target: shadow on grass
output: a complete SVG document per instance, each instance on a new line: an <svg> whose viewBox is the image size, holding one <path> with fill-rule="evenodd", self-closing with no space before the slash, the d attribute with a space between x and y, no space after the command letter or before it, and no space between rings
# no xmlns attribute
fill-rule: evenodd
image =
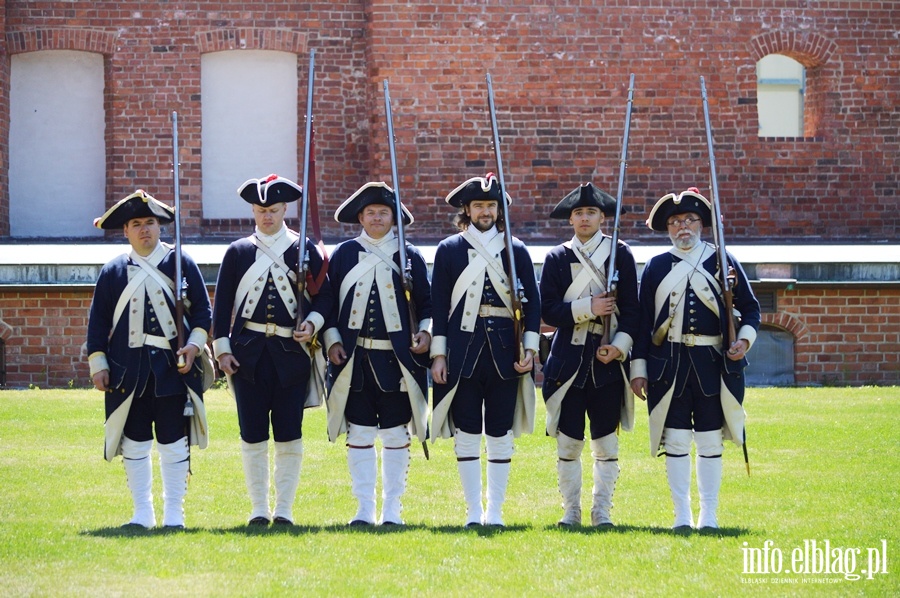
<svg viewBox="0 0 900 598"><path fill-rule="evenodd" d="M736 537L752 534L752 530L740 527L727 527L715 529L674 529L666 527L622 525L599 527L546 525L541 528L523 524L504 526L477 526L469 527L448 525L432 526L422 524L351 526L344 524L329 524L331 525L254 526L240 525L229 527L202 527L179 529L158 527L151 529L136 527L109 527L81 531L80 535L110 538L136 538L165 536L181 534L198 534L259 536L282 535L302 536L316 534L361 534L376 535L399 534L418 531L426 531L436 534L476 535L482 537L490 537L501 534L527 531L535 529L551 532L590 535L644 533L669 536Z"/></svg>
<svg viewBox="0 0 900 598"><path fill-rule="evenodd" d="M593 527L589 526L566 526L548 525L543 528L548 531L555 530L560 532L586 535L603 534L644 533L673 536L699 536L722 537L738 537L752 533L750 529L739 527L733 527L693 529L674 529L669 527L622 525Z"/></svg>
<svg viewBox="0 0 900 598"><path fill-rule="evenodd" d="M109 527L81 531L80 535L96 537L115 538L141 538L185 534L241 535L248 536L288 535L301 536L315 534L358 534L381 535L404 533L416 531L428 531L441 534L468 534L486 537L509 532L525 531L533 528L528 525L512 525L504 527L494 526L477 526L469 528L461 526L432 526L420 524L390 525L350 526L346 524L329 524L331 525L253 526L241 525L229 527L201 527L181 529L175 529L159 527L148 529L133 526Z"/></svg>

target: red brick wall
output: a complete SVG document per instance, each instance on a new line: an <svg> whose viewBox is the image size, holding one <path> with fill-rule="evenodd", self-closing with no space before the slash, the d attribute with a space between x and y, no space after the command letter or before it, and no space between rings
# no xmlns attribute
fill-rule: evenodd
<svg viewBox="0 0 900 598"><path fill-rule="evenodd" d="M103 52L107 61L108 200L112 202L139 187L152 188L161 199L170 199L170 111L179 110L182 123L182 196L188 236L228 238L244 233L244 224L201 220L200 53L229 48L282 49L297 52L301 88L305 87L307 49L317 48L318 185L327 242L336 242L354 230L331 222L332 210L368 179L390 179L381 87L384 78L391 80L402 189L418 220L409 233L414 242L434 241L454 230L444 196L463 179L494 169L484 78L486 70L493 74L508 189L516 200L512 212L516 235L533 241L558 239L568 234L565 224L545 222L550 207L564 194L588 178L612 191L616 190L628 73L637 74L626 196L633 213L624 217L622 236L637 243L652 236L642 224L656 197L692 185L708 188L708 170L698 80L707 77L722 201L731 240L801 239L811 241L896 240L899 236L896 183L900 169L900 70L896 3L763 0L730 3L689 0L624 0L616 3L552 2L461 2L402 3L393 1L228 3L6 1L6 52L67 48ZM807 116L804 138L757 139L755 62L770 51L788 55L807 65ZM0 187L5 191L6 135L6 119L0 119ZM8 66L0 66L0 115L7 110ZM0 235L9 230L6 194L0 192ZM298 92L298 114L304 110L305 93Z"/></svg>
<svg viewBox="0 0 900 598"><path fill-rule="evenodd" d="M900 384L900 330L896 323L900 318L900 289L873 290L805 288L777 293L778 313L763 315L763 323L789 330L795 337L795 380L798 385L839 385ZM92 290L65 292L24 292L0 294L0 336L6 341L7 386L22 387L32 384L41 387L90 386L89 369L81 348L86 339L86 329Z"/></svg>
<svg viewBox="0 0 900 598"><path fill-rule="evenodd" d="M763 323L783 328L794 334L795 380L798 385L839 385L900 384L900 327L896 324L900 318L900 289L805 288L800 290L778 291L778 314L763 314Z"/></svg>

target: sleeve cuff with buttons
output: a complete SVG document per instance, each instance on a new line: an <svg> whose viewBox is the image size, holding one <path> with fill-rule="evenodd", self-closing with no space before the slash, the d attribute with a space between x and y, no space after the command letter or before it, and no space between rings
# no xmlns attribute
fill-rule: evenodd
<svg viewBox="0 0 900 598"><path fill-rule="evenodd" d="M214 340L212 344L214 354L217 360L221 356L225 354L231 354L232 352L230 341L229 337L221 337Z"/></svg>
<svg viewBox="0 0 900 598"><path fill-rule="evenodd" d="M323 343L326 350L330 350L331 347L336 344L342 344L342 338L337 328L332 327L326 330L323 335Z"/></svg>
<svg viewBox="0 0 900 598"><path fill-rule="evenodd" d="M571 310L574 321L577 323L585 322L594 318L591 308L592 297L590 296L585 297L574 300L571 304Z"/></svg>
<svg viewBox="0 0 900 598"><path fill-rule="evenodd" d="M108 363L105 353L101 352L95 352L88 357L91 378L97 373L101 371L110 369Z"/></svg>
<svg viewBox="0 0 900 598"><path fill-rule="evenodd" d="M630 380L633 381L638 378L647 378L647 364L645 359L632 359L630 366Z"/></svg>
<svg viewBox="0 0 900 598"><path fill-rule="evenodd" d="M430 348L430 356L433 358L439 356L446 356L447 348L447 336L435 336L432 340Z"/></svg>

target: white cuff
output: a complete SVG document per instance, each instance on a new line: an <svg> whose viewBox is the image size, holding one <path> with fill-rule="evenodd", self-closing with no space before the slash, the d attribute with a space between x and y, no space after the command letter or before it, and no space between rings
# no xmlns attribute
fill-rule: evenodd
<svg viewBox="0 0 900 598"><path fill-rule="evenodd" d="M330 328L325 330L323 336L323 345L327 351L335 344L342 344L342 339L340 334L337 328Z"/></svg>
<svg viewBox="0 0 900 598"><path fill-rule="evenodd" d="M320 314L318 312L312 311L307 316L305 320L311 323L314 327L313 335L318 332L322 329L324 323L324 317Z"/></svg>
<svg viewBox="0 0 900 598"><path fill-rule="evenodd" d="M539 340L540 336L538 333L530 331L525 331L523 339L523 349L527 350L530 349L536 354L538 353L539 345Z"/></svg>
<svg viewBox="0 0 900 598"><path fill-rule="evenodd" d="M90 368L90 374L92 378L97 373L101 371L110 369L108 363L105 353L99 351L90 355L88 359Z"/></svg>
<svg viewBox="0 0 900 598"><path fill-rule="evenodd" d="M648 379L647 370L647 364L645 359L632 359L630 366L630 380L632 381L638 378Z"/></svg>
<svg viewBox="0 0 900 598"><path fill-rule="evenodd" d="M431 333L432 322L432 318L422 319L419 323L418 330L420 332L427 332Z"/></svg>
<svg viewBox="0 0 900 598"><path fill-rule="evenodd" d="M593 319L595 317L591 310L591 305L592 297L590 296L585 297L574 300L571 304L571 310L575 323L579 323Z"/></svg>
<svg viewBox="0 0 900 598"><path fill-rule="evenodd" d="M230 339L226 336L215 339L212 344L214 354L217 360L222 354L231 354L232 351L230 343Z"/></svg>
<svg viewBox="0 0 900 598"><path fill-rule="evenodd" d="M207 331L201 328L193 328L185 344L191 343L195 345L200 349L206 344L208 337Z"/></svg>
<svg viewBox="0 0 900 598"><path fill-rule="evenodd" d="M446 356L447 352L447 336L434 336L432 340L430 347L430 356L433 358L439 356Z"/></svg>
<svg viewBox="0 0 900 598"><path fill-rule="evenodd" d="M633 344L633 340L631 336L625 332L617 331L611 343L614 346L619 350L621 354L617 359L619 361L624 361Z"/></svg>
<svg viewBox="0 0 900 598"><path fill-rule="evenodd" d="M748 351L755 341L757 336L757 331L753 327L744 325L739 329L737 336L738 339L743 339L748 341Z"/></svg>

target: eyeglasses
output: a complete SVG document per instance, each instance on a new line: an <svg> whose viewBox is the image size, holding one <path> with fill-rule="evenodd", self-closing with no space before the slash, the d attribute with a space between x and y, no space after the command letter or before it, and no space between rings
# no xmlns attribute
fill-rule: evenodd
<svg viewBox="0 0 900 598"><path fill-rule="evenodd" d="M681 228L683 225L690 226L697 222L701 220L701 218L695 217L686 217L678 219L680 218L673 219L667 222L667 227L672 228Z"/></svg>

